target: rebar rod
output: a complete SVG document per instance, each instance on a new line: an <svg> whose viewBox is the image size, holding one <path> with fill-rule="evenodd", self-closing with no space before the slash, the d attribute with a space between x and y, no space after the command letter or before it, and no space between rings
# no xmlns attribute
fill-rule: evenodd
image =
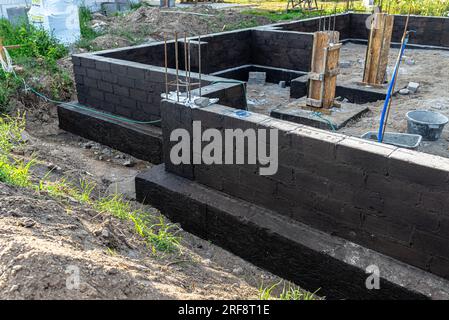
<svg viewBox="0 0 449 320"><path fill-rule="evenodd" d="M169 89L168 84L168 60L167 43L167 39L165 31L164 34L164 51L165 69L165 87L166 99L168 99L168 94Z"/></svg>
<svg viewBox="0 0 449 320"><path fill-rule="evenodd" d="M198 60L199 58L198 64L199 82L199 95L201 98L202 94L202 88L201 79L202 79L201 75L202 69L201 52L201 37L202 36L198 35Z"/></svg>
<svg viewBox="0 0 449 320"><path fill-rule="evenodd" d="M188 41L188 76L188 100L190 103L191 99L191 57L190 52L191 48L190 44L190 38Z"/></svg>
<svg viewBox="0 0 449 320"><path fill-rule="evenodd" d="M176 92L177 98L177 102L179 102L179 69L178 52L178 34L179 33L175 32L175 52L176 76L176 80L177 88Z"/></svg>
<svg viewBox="0 0 449 320"><path fill-rule="evenodd" d="M185 77L185 81L188 85L188 62L187 44L187 34L188 33L184 32L184 40L183 44L184 48L184 61ZM186 95L188 98L188 86L186 88Z"/></svg>

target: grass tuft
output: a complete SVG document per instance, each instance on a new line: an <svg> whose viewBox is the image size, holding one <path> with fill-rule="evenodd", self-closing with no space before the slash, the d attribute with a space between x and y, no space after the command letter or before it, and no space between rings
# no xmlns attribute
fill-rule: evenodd
<svg viewBox="0 0 449 320"><path fill-rule="evenodd" d="M281 292L277 295L274 294L274 291L278 290L279 286L282 282L282 281L267 287L261 286L259 289L259 300L319 300L320 298L316 296L317 290L313 293L303 290L289 282L284 282L284 284Z"/></svg>
<svg viewBox="0 0 449 320"><path fill-rule="evenodd" d="M34 162L34 161L25 162L19 159L15 159L11 153L15 147L20 146L22 142L22 134L25 128L25 115L18 113L16 117L3 116L0 120L0 181L14 186L27 187L31 185L30 173L30 169Z"/></svg>
<svg viewBox="0 0 449 320"><path fill-rule="evenodd" d="M148 244L152 246L153 252L156 250L162 252L175 252L180 242L180 237L176 235L179 229L176 225L168 223L165 220L162 216L154 217L156 216L144 211L138 210L130 213L130 220L134 223L135 231L146 240Z"/></svg>
<svg viewBox="0 0 449 320"><path fill-rule="evenodd" d="M167 223L162 216L157 216L143 210L133 210L130 202L125 200L122 195L116 194L101 198L96 202L95 207L100 213L109 213L115 217L124 220L128 220L133 223L135 232L144 239L152 248L153 252L159 251L162 252L174 252L178 247L180 240L179 236L176 235L178 228L176 225Z"/></svg>

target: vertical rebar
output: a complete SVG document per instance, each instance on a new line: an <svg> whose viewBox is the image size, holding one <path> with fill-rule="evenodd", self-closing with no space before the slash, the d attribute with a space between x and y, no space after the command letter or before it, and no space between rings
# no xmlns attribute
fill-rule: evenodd
<svg viewBox="0 0 449 320"><path fill-rule="evenodd" d="M179 102L179 69L178 52L178 34L179 33L175 32L175 52L176 76L176 86L177 98L177 102Z"/></svg>
<svg viewBox="0 0 449 320"><path fill-rule="evenodd" d="M337 5L335 2L334 13L334 24L332 28L332 43L335 43L335 29L337 22Z"/></svg>
<svg viewBox="0 0 449 320"><path fill-rule="evenodd" d="M166 32L164 32L164 51L165 69L165 85L166 99L168 99L168 94L169 90L168 83L168 58L167 45L167 41Z"/></svg>
<svg viewBox="0 0 449 320"><path fill-rule="evenodd" d="M200 98L202 95L202 91L201 93L202 88L201 77L202 68L201 53L201 37L202 36L198 35L198 57L199 61L198 61L199 85L199 94Z"/></svg>
<svg viewBox="0 0 449 320"><path fill-rule="evenodd" d="M185 73L185 80L186 96L188 95L188 91L187 93L188 88L187 86L188 80L187 75L188 77L188 61L187 44L187 34L188 33L184 32L184 40L183 44L184 48L184 61L185 67L184 65Z"/></svg>
<svg viewBox="0 0 449 320"><path fill-rule="evenodd" d="M191 99L191 59L190 52L191 48L190 44L190 38L188 41L188 48L187 46L188 52L188 81L187 85L188 91L188 100L190 103Z"/></svg>
<svg viewBox="0 0 449 320"><path fill-rule="evenodd" d="M321 8L319 18L319 22L318 31L321 31L321 26L322 12L322 6Z"/></svg>

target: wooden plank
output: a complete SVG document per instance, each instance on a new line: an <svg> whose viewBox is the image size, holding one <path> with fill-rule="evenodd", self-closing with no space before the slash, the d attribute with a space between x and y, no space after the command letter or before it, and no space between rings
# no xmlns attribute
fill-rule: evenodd
<svg viewBox="0 0 449 320"><path fill-rule="evenodd" d="M381 85L384 81L388 62L388 58L394 22L394 16L383 13L375 13L373 21L367 49L364 73L363 82L366 83L376 85Z"/></svg>
<svg viewBox="0 0 449 320"><path fill-rule="evenodd" d="M310 74L313 76L309 79L309 88L308 101L313 101L313 107L332 108L335 97L336 79L338 72L338 64L341 45L339 42L339 32L333 32L326 31L322 32L314 32L314 43L312 57L311 70ZM320 101L317 105L316 101Z"/></svg>
<svg viewBox="0 0 449 320"><path fill-rule="evenodd" d="M388 66L389 54L392 36L394 23L394 15L387 15L385 23L385 30L384 34L383 45L379 60L379 67L378 71L376 75L376 80L377 80L376 84L383 84L385 80L386 76L386 71Z"/></svg>
<svg viewBox="0 0 449 320"><path fill-rule="evenodd" d="M315 32L314 35L313 50L312 54L311 71L312 73L321 74L325 73L325 50L328 46L329 42L329 32ZM309 87L309 93L308 98L321 101L322 99L321 95L322 91L323 82L319 80L310 80Z"/></svg>
<svg viewBox="0 0 449 320"><path fill-rule="evenodd" d="M336 48L328 51L328 55L326 69L326 74L324 82L324 87L323 108L332 108L334 104L338 72L331 72L338 69L341 45L338 47L339 36L339 32L334 32L333 38ZM335 45L331 43L330 48L331 48Z"/></svg>

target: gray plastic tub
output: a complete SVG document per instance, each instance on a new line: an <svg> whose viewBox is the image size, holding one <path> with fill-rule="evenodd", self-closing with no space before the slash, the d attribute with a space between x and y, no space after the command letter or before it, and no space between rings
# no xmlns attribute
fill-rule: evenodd
<svg viewBox="0 0 449 320"><path fill-rule="evenodd" d="M387 131L384 135L383 143L392 145L403 148L412 149L417 149L420 144L422 140L422 136L417 134L395 133L388 133ZM378 132L371 131L362 135L361 138L368 140L378 141Z"/></svg>
<svg viewBox="0 0 449 320"><path fill-rule="evenodd" d="M406 114L408 126L408 133L413 134L418 134L422 136L424 140L430 141L434 141L438 140L441 136L444 126L448 123L449 119L445 116L437 112L421 110L411 111Z"/></svg>

